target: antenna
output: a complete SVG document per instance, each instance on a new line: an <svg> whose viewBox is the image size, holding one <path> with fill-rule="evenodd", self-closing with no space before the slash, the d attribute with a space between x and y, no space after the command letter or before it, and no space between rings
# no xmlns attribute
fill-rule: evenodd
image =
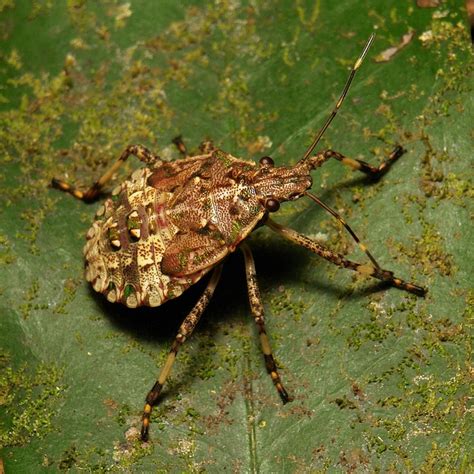
<svg viewBox="0 0 474 474"><path fill-rule="evenodd" d="M343 90L333 110L307 150L306 151L301 161L305 161L312 153L322 137L326 130L329 126L336 115L344 100L347 94L357 70L359 69L375 37L375 33L372 33L369 38L361 54L355 63L353 67L347 80Z"/></svg>

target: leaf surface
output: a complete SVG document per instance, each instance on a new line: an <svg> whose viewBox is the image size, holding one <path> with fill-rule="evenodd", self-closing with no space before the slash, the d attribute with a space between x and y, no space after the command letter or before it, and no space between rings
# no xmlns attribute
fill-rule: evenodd
<svg viewBox="0 0 474 474"><path fill-rule="evenodd" d="M1 97L0 332L0 456L8 473L72 469L144 472L295 472L373 470L467 470L472 465L473 423L468 419L473 295L471 245L474 235L467 221L472 213L473 59L463 10L452 0L433 10L393 1L170 1L102 2L4 2L0 7L4 34ZM133 441L134 429L139 428L142 402L167 354L178 326L203 290L202 283L158 309L128 310L95 294L83 278L82 245L98 204L86 205L47 187L53 176L88 186L132 143L143 143L165 159L179 159L170 141L180 133L191 150L206 138L235 156L255 160L270 154L277 164L297 162L333 107L351 67L374 28L378 35L336 120L320 145L377 165L398 142L408 149L382 180L374 184L332 161L314 173L313 192L344 216L385 269L430 288L424 299L353 276L259 228L251 237L267 319L267 327L284 382L295 401L282 406L265 368L247 301L243 260L238 252L230 258L213 301L193 337L184 346L152 420L150 444ZM275 219L360 262L364 257L335 220L304 199L282 206ZM376 63L374 59L414 29L413 40L386 62ZM139 164L130 160L117 182Z"/></svg>

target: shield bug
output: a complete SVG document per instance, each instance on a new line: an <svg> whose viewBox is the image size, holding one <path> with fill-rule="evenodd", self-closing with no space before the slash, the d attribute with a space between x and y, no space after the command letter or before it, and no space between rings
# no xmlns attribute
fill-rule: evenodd
<svg viewBox="0 0 474 474"><path fill-rule="evenodd" d="M145 164L114 190L97 212L95 220L86 235L87 241L84 249L86 278L97 292L103 293L110 302L119 302L131 308L142 306L156 307L180 294L207 274L212 273L203 293L180 327L158 379L148 394L143 412L141 436L144 441L148 438L151 411L170 373L179 348L192 333L211 298L218 283L225 258L238 248L243 252L251 311L257 327L267 370L283 402L291 401L281 381L266 332L263 307L259 293L253 256L244 239L257 227L265 225L283 237L305 248L338 266L378 279L400 289L422 296L427 292L424 288L395 277L393 272L383 269L342 217L309 191L312 185L311 172L332 158L373 178L379 178L404 151L399 145L377 168L361 160L349 158L331 149L312 154L322 136L336 115L346 96L353 79L375 38L371 35L361 54L354 64L343 90L332 112L301 159L292 166L276 166L269 156L261 158L259 164L237 158L205 142L201 147L201 154L189 157L180 138L173 140L185 158L174 162L165 162L141 145L128 146L115 164L85 192L54 178L51 185L86 202L96 201L107 182L130 155L134 155ZM273 221L269 215L278 211L281 203L307 196L328 212L344 226L368 258L368 263L357 263L311 239Z"/></svg>

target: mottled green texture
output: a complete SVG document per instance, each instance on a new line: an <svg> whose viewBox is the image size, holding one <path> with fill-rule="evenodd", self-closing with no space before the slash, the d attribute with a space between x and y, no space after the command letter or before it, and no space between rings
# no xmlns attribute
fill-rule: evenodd
<svg viewBox="0 0 474 474"><path fill-rule="evenodd" d="M2 40L0 106L1 187L0 250L0 455L9 473L68 470L150 472L222 472L409 471L473 470L472 373L472 232L468 219L472 213L473 61L464 12L451 0L436 9L418 9L413 1L214 1L5 1L0 2ZM271 337L283 380L295 400L283 407L266 372L246 299L242 256L236 254L229 261L214 300L191 340L184 345L159 407L153 412L150 445L141 445L134 439L145 395L165 358L178 324L199 296L202 284L156 310L129 310L109 303L91 290L82 277L82 245L97 205L86 205L47 187L53 176L90 184L130 143L143 143L167 159L177 158L170 139L181 133L191 149L206 137L236 156L254 159L270 153L277 163L295 163L334 104L350 67L375 26L378 35L342 110L321 144L375 164L398 142L408 150L379 183L370 183L334 161L314 173L314 192L343 215L385 267L430 289L425 300L339 270L263 229L251 236ZM283 206L275 218L357 260L364 258L337 223L312 203L302 200ZM413 41L385 64L373 60L411 29L415 30ZM139 165L131 159L127 171Z"/></svg>

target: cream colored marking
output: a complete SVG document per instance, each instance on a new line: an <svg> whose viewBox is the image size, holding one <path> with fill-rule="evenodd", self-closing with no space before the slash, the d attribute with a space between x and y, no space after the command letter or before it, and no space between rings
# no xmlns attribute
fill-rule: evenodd
<svg viewBox="0 0 474 474"><path fill-rule="evenodd" d="M144 256L143 253L139 253L137 256L137 264L139 267L143 267L154 263L154 261L150 254L146 253Z"/></svg>
<svg viewBox="0 0 474 474"><path fill-rule="evenodd" d="M96 213L97 218L98 217L101 217L105 212L105 206L103 205L101 205L98 209Z"/></svg>
<svg viewBox="0 0 474 474"><path fill-rule="evenodd" d="M86 269L85 276L87 281L92 281L92 280L95 276L93 269L91 265L88 265Z"/></svg>
<svg viewBox="0 0 474 474"><path fill-rule="evenodd" d="M134 294L132 294L128 296L126 300L126 305L131 308L136 308L138 304L137 296Z"/></svg>
<svg viewBox="0 0 474 474"><path fill-rule="evenodd" d="M95 240L89 239L91 240L87 240L87 241L83 248L83 254L86 255L90 253L91 249L95 247L97 245L97 241L94 239Z"/></svg>
<svg viewBox="0 0 474 474"><path fill-rule="evenodd" d="M130 228L130 234L137 239L140 239L141 233L140 229L136 228L132 228L131 230Z"/></svg>
<svg viewBox="0 0 474 474"><path fill-rule="evenodd" d="M116 239L114 240L112 240L111 243L112 246L117 249L121 249L119 248L121 247L120 240Z"/></svg>
<svg viewBox="0 0 474 474"><path fill-rule="evenodd" d="M160 305L162 301L159 296L153 295L152 294L149 298L149 305L152 307L156 307Z"/></svg>
<svg viewBox="0 0 474 474"><path fill-rule="evenodd" d="M271 355L271 349L268 337L267 336L265 333L261 333L263 334L260 334L260 339L263 353L266 355Z"/></svg>
<svg viewBox="0 0 474 474"><path fill-rule="evenodd" d="M132 180L138 181L139 180L143 177L143 169L138 169L134 171L131 176Z"/></svg>
<svg viewBox="0 0 474 474"><path fill-rule="evenodd" d="M164 385L171 371L171 369L177 355L173 352L169 353L169 354L164 366L160 373L158 380L158 384Z"/></svg>
<svg viewBox="0 0 474 474"><path fill-rule="evenodd" d="M365 252L367 251L367 249L364 244L360 243L359 242L359 246L362 251Z"/></svg>
<svg viewBox="0 0 474 474"><path fill-rule="evenodd" d="M111 194L113 195L111 196L115 196L117 195L121 192L122 188L120 184L119 186L117 186L113 189Z"/></svg>
<svg viewBox="0 0 474 474"><path fill-rule="evenodd" d="M95 280L94 284L93 282L93 287L95 291L100 292L102 289L102 282L100 276Z"/></svg>
<svg viewBox="0 0 474 474"><path fill-rule="evenodd" d="M142 190L138 190L129 195L129 202L132 204L134 202L140 201L143 195L143 191ZM132 213L133 215L133 212Z"/></svg>
<svg viewBox="0 0 474 474"><path fill-rule="evenodd" d="M117 298L116 290L114 289L113 289L107 293L106 297L109 302L114 303L116 302Z"/></svg>
<svg viewBox="0 0 474 474"><path fill-rule="evenodd" d="M137 211L135 210L133 211L129 214L129 218L135 218L139 217L139 215Z"/></svg>
<svg viewBox="0 0 474 474"><path fill-rule="evenodd" d="M117 255L113 254L107 260L107 268L110 270L117 270L119 267L119 258Z"/></svg>
<svg viewBox="0 0 474 474"><path fill-rule="evenodd" d="M170 197L172 193L166 192L162 192L164 193L160 193L156 200L156 203L159 204L163 204L167 202Z"/></svg>
<svg viewBox="0 0 474 474"><path fill-rule="evenodd" d="M353 168L354 169L359 170L361 167L360 163L356 162L358 161L346 157L342 159L342 161L343 163Z"/></svg>

